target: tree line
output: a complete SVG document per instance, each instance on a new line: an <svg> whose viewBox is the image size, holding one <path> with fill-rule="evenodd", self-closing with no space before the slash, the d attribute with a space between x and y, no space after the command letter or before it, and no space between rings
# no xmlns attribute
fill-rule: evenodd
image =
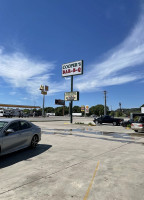
<svg viewBox="0 0 144 200"><path fill-rule="evenodd" d="M56 116L63 116L63 114L64 112L64 115L68 115L69 113L69 107L66 106L62 107L64 106L60 106L55 108L51 107L47 107L44 109L45 113L55 113ZM90 107L89 110L89 114L87 114L88 116L91 115L95 115L99 116L104 114L104 106L102 104L98 104L98 105ZM29 109L24 109L23 111L26 113L30 114L30 112L33 113L35 112L35 116L41 116L42 114L42 108L38 109L34 109L30 111ZM74 106L72 110L74 114L75 113L81 113L81 108L80 106ZM109 108L107 106L107 112L109 112ZM83 116L84 114L84 112L82 112Z"/></svg>
<svg viewBox="0 0 144 200"><path fill-rule="evenodd" d="M108 105L106 108L108 116L109 115L117 117L122 116L129 116L131 112L132 113L140 113L141 111L141 107L144 107L144 103L140 108L132 108L126 109L128 108L122 109L117 109L112 111L112 109L110 112ZM69 107L65 106L60 106L55 108L51 107L47 107L43 110L45 110L45 113L55 113L56 116L63 116L63 112L65 116L69 114ZM87 116L94 115L99 116L104 114L104 105L100 104L93 106L89 108L89 114L87 114ZM35 116L41 116L42 114L42 108L38 109L32 109L34 110L24 109L23 111L28 114L33 113L35 112ZM73 113L81 113L81 108L80 106L74 106L73 109ZM82 112L83 116L84 114L84 112Z"/></svg>

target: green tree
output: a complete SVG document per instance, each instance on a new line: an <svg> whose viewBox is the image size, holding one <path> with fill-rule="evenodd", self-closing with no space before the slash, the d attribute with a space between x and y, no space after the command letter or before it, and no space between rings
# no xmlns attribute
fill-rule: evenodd
<svg viewBox="0 0 144 200"><path fill-rule="evenodd" d="M63 106L61 107L56 107L55 110L55 115L58 116L63 116Z"/></svg>
<svg viewBox="0 0 144 200"><path fill-rule="evenodd" d="M64 109L64 115L68 115L69 113L69 107L65 106Z"/></svg>
<svg viewBox="0 0 144 200"><path fill-rule="evenodd" d="M38 109L34 109L30 111L30 113L32 116L35 111L35 116L42 116L42 108Z"/></svg>
<svg viewBox="0 0 144 200"><path fill-rule="evenodd" d="M43 110L45 110L45 113L54 113L55 111L56 110L52 107L47 107Z"/></svg>
<svg viewBox="0 0 144 200"><path fill-rule="evenodd" d="M30 110L28 109L24 109L23 112L29 114L30 112Z"/></svg>
<svg viewBox="0 0 144 200"><path fill-rule="evenodd" d="M114 117L115 116L115 112L113 111L112 111L109 113L111 114L109 115Z"/></svg>
<svg viewBox="0 0 144 200"><path fill-rule="evenodd" d="M120 110L115 112L116 117L118 117L122 116L122 112Z"/></svg>
<svg viewBox="0 0 144 200"><path fill-rule="evenodd" d="M94 114L99 116L104 114L104 106L101 104L97 104L99 105L93 106L90 108L90 114ZM107 112L110 110L108 109L110 108L106 107Z"/></svg>
<svg viewBox="0 0 144 200"><path fill-rule="evenodd" d="M81 111L81 107L77 106L74 106L73 109L73 113L80 113Z"/></svg>

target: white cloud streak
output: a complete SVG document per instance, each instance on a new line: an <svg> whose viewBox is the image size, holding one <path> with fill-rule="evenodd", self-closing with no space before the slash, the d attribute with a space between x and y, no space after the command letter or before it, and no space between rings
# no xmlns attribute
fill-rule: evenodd
<svg viewBox="0 0 144 200"><path fill-rule="evenodd" d="M37 61L31 59L27 56L21 53L17 52L10 54L5 53L3 49L2 47L0 50L0 76L5 82L9 83L12 88L22 88L26 89L26 91L32 95L36 95L40 94L39 88L41 84L48 84L51 88L50 93L60 92L60 88L57 83L53 82L53 84L50 79L53 74L52 75L52 71L55 67L55 64L51 62L47 62Z"/></svg>
<svg viewBox="0 0 144 200"><path fill-rule="evenodd" d="M89 91L98 90L103 87L122 84L130 82L137 80L141 78L141 74L135 73L137 74L123 72L123 70L129 69L133 67L135 69L139 65L144 64L144 25L144 19L143 8L140 18L128 37L119 46L108 53L101 63L95 64L88 66L88 72L81 76L75 77L74 87L80 91ZM34 95L39 95L40 93L39 88L42 83L50 86L50 90L47 94L52 94L66 91L67 87L69 84L70 80L64 80L61 82L56 81L52 81L53 76L52 72L56 66L53 62L48 62L38 61L34 60L23 54L18 52L10 53L5 53L4 49L1 46L0 51L0 76L5 82L9 83L12 88L24 88L29 94Z"/></svg>
<svg viewBox="0 0 144 200"><path fill-rule="evenodd" d="M132 31L129 36L125 39L123 43L119 45L119 46L108 53L106 58L100 63L97 64L93 64L87 68L91 70L90 71L85 73L87 74L77 78L76 86L78 90L83 91L97 90L98 88L106 86L117 85L122 84L140 79L143 77L139 74L137 73L129 74L125 74L127 73L122 71L125 69L135 67L135 68L139 65L144 64L144 14L142 14L141 15L137 23ZM142 13L143 13L144 9L142 9ZM120 75L121 73L125 75Z"/></svg>

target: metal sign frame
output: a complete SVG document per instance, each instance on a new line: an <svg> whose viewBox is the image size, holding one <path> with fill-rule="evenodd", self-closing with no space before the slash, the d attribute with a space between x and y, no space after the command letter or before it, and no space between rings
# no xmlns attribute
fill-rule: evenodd
<svg viewBox="0 0 144 200"><path fill-rule="evenodd" d="M83 73L83 60L79 60L81 61L77 61L68 63L62 65L62 76L65 77L69 76L82 75ZM63 73L65 69L66 71L67 69L67 73ZM79 70L80 68L80 72Z"/></svg>
<svg viewBox="0 0 144 200"><path fill-rule="evenodd" d="M65 93L64 97L65 101L78 101L79 99L79 92L78 91L74 91L72 92L65 92ZM70 96L68 100L68 97L65 97L67 96L65 95Z"/></svg>
<svg viewBox="0 0 144 200"><path fill-rule="evenodd" d="M61 105L65 106L65 100L57 99L55 99L55 104L57 105Z"/></svg>

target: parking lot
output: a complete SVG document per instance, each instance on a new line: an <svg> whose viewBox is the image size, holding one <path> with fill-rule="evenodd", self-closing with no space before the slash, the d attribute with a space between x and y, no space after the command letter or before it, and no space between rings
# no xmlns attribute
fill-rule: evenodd
<svg viewBox="0 0 144 200"><path fill-rule="evenodd" d="M91 119L83 119L82 124L74 124L81 120L75 117L74 122L75 123L71 125L68 120L59 121L49 120L48 119L44 122L38 121L34 123L42 128L42 139L36 149L26 149L0 158L0 200L22 200L26 199L31 200L37 199L38 200L73 200L138 200L142 200L144 196L144 138L143 134L135 134L132 130L110 125L94 126L88 126L87 124L93 120Z"/></svg>

